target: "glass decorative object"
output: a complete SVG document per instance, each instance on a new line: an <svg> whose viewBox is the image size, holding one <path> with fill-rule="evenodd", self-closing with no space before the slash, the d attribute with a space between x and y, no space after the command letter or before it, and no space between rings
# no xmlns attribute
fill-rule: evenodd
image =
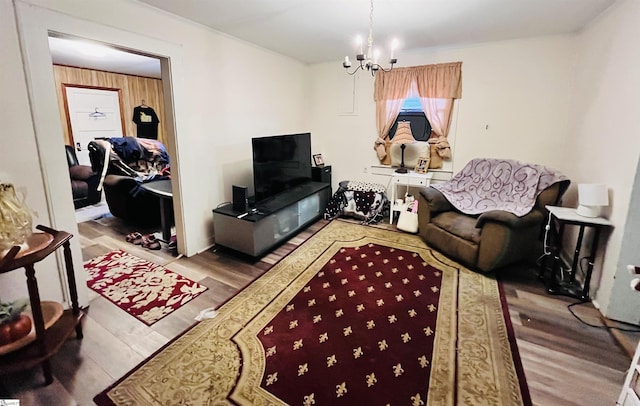
<svg viewBox="0 0 640 406"><path fill-rule="evenodd" d="M11 183L0 182L0 251L6 250L14 246L23 244L32 234L32 212L25 203L24 194L17 191Z"/></svg>

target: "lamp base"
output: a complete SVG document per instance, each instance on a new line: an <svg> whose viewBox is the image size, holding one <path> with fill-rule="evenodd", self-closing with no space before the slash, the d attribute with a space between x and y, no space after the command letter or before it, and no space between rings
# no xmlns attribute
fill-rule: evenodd
<svg viewBox="0 0 640 406"><path fill-rule="evenodd" d="M577 214L584 217L593 218L598 217L600 213L600 206L593 206L579 205L576 211Z"/></svg>
<svg viewBox="0 0 640 406"><path fill-rule="evenodd" d="M408 173L408 169L404 167L400 167L395 170L396 173Z"/></svg>

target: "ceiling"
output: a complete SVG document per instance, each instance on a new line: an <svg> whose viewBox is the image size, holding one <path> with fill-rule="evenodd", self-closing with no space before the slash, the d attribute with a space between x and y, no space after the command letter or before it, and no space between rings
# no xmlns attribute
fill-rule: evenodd
<svg viewBox="0 0 640 406"><path fill-rule="evenodd" d="M611 5L616 0L374 0L374 41L381 49L388 48L393 36L398 38L401 49L412 49L502 40L542 35L572 33L580 29ZM348 54L352 59L355 54L355 36L360 35L365 39L368 35L370 0L364 0L139 0L145 3L210 27L214 29L310 64L319 62L340 61Z"/></svg>
<svg viewBox="0 0 640 406"><path fill-rule="evenodd" d="M459 45L546 35L575 33L618 0L374 0L373 31L374 48L381 49L383 60L388 58L390 43L395 37L400 45L395 55L401 64L403 50ZM356 51L355 38L359 35L366 40L368 33L370 6L369 0L151 0L138 0L144 3L209 27L215 30L288 56L309 64L333 61L340 62L347 54L353 61ZM159 60L136 55L129 62L129 54L123 53L101 57L77 51L72 44L51 44L54 63L156 77L160 75ZM101 67L89 66L98 63Z"/></svg>
<svg viewBox="0 0 640 406"><path fill-rule="evenodd" d="M61 65L77 67L156 78L161 78L160 63L159 59L120 50L108 45L72 37L49 35L49 46L53 63Z"/></svg>

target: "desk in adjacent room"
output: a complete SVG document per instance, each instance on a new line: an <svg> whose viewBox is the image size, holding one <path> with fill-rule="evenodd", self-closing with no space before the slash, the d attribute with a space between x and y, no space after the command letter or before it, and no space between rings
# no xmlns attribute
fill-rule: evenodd
<svg viewBox="0 0 640 406"><path fill-rule="evenodd" d="M150 193L159 197L160 203L162 237L163 242L169 242L171 236L172 200L173 195L172 192L172 185L170 179L164 179L141 184L141 187Z"/></svg>

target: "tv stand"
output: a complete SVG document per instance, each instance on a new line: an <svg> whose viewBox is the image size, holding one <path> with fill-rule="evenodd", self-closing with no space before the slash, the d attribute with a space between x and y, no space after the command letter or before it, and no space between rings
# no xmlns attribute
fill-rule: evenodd
<svg viewBox="0 0 640 406"><path fill-rule="evenodd" d="M228 204L213 210L215 240L216 244L255 257L261 256L274 247L284 242L314 221L321 217L326 207L330 197L330 183L308 181L265 200L256 203L254 208L245 214L233 210L233 204Z"/></svg>

